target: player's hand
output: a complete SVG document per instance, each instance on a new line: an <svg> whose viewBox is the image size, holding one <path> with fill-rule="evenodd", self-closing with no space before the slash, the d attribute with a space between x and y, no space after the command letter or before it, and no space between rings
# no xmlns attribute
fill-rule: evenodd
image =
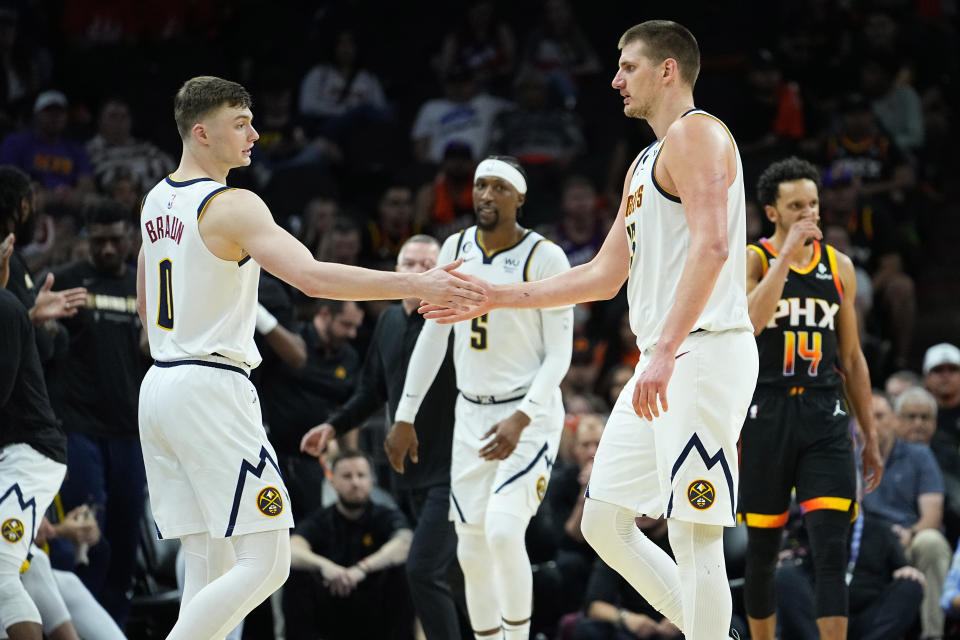
<svg viewBox="0 0 960 640"><path fill-rule="evenodd" d="M868 493L872 491L879 485L882 478L884 463L881 457L876 439L875 438L865 442L862 453L862 462L864 485L864 491Z"/></svg>
<svg viewBox="0 0 960 640"><path fill-rule="evenodd" d="M515 411L510 417L496 424L484 434L483 439L494 437L479 450L479 456L489 461L506 459L516 448L523 430L531 421L530 417L520 411Z"/></svg>
<svg viewBox="0 0 960 640"><path fill-rule="evenodd" d="M452 308L448 305L442 305L432 304L427 301L423 302L418 311L427 319L435 320L440 324L450 324L471 319L485 314L496 307L494 301L496 288L485 281L470 274L464 274L457 272L456 275L476 285L484 288L486 292L486 300L473 306L469 309L463 310Z"/></svg>
<svg viewBox="0 0 960 640"><path fill-rule="evenodd" d="M97 521L88 505L84 504L73 509L65 516L64 520L53 527L57 537L63 537L76 545L85 544L89 546L95 545L100 540L100 531Z"/></svg>
<svg viewBox="0 0 960 640"><path fill-rule="evenodd" d="M818 224L819 217L812 214L808 214L803 216L794 222L789 231L780 252L782 259L786 259L791 262L796 258L802 249L814 240L821 240L823 236Z"/></svg>
<svg viewBox="0 0 960 640"><path fill-rule="evenodd" d="M658 625L651 617L641 614L628 612L624 618L624 626L635 635L644 638L652 637L659 629Z"/></svg>
<svg viewBox="0 0 960 640"><path fill-rule="evenodd" d="M54 528L45 515L43 516L36 536L35 537L34 542L39 546L43 546L52 538L56 537L56 533Z"/></svg>
<svg viewBox="0 0 960 640"><path fill-rule="evenodd" d="M408 454L412 463L418 463L418 438L413 424L409 422L396 421L387 434L384 443L384 448L393 469L398 473L404 473L404 461Z"/></svg>
<svg viewBox="0 0 960 640"><path fill-rule="evenodd" d="M908 565L906 565L893 572L892 577L895 579L907 579L915 581L923 585L925 584L925 578L923 573L917 569Z"/></svg>
<svg viewBox="0 0 960 640"><path fill-rule="evenodd" d="M332 594L339 597L346 597L350 595L359 583L365 576L362 571L355 567L343 568L334 576L329 585Z"/></svg>
<svg viewBox="0 0 960 640"><path fill-rule="evenodd" d="M660 634L659 637L664 638L679 638L682 634L681 630L668 619L664 617L657 625L657 632Z"/></svg>
<svg viewBox="0 0 960 640"><path fill-rule="evenodd" d="M47 277L37 293L35 305L30 310L30 317L33 324L38 326L49 320L71 317L76 314L79 308L86 305L87 295L87 289L80 287L55 292L51 291L54 281L53 273L48 273Z"/></svg>
<svg viewBox="0 0 960 640"><path fill-rule="evenodd" d="M15 238L14 234L10 233L0 244L0 288L5 288L9 280L10 271L9 266L10 259L13 253Z"/></svg>
<svg viewBox="0 0 960 640"><path fill-rule="evenodd" d="M332 441L336 434L333 426L329 423L325 423L314 427L307 432L302 438L300 442L300 450L308 454L318 458L322 455L328 444Z"/></svg>
<svg viewBox="0 0 960 640"><path fill-rule="evenodd" d="M666 390L674 369L676 355L657 349L650 362L640 375L636 383L633 396L633 407L637 415L651 421L660 415L660 409L657 400L665 413L668 409Z"/></svg>
<svg viewBox="0 0 960 640"><path fill-rule="evenodd" d="M418 280L418 294L426 302L443 306L460 311L468 311L487 300L487 284L482 280L474 277L470 277L455 271L463 262L463 257L456 261L445 265L436 267L415 276Z"/></svg>

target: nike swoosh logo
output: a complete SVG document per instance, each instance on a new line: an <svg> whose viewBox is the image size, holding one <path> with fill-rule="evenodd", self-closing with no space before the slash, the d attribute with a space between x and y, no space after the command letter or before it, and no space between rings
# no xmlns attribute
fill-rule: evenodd
<svg viewBox="0 0 960 640"><path fill-rule="evenodd" d="M681 357L689 353L690 352L688 349L688 351L681 353L675 356L675 359L679 359Z"/></svg>

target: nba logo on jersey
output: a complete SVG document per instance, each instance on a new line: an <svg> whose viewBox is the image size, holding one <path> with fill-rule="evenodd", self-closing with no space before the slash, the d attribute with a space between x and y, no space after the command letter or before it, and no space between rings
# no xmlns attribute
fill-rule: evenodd
<svg viewBox="0 0 960 640"><path fill-rule="evenodd" d="M757 404L753 404L749 409L749 416L752 420L757 418L758 410L758 406Z"/></svg>
<svg viewBox="0 0 960 640"><path fill-rule="evenodd" d="M173 193L170 198L166 206L167 210L172 209L175 200L177 195L176 193Z"/></svg>

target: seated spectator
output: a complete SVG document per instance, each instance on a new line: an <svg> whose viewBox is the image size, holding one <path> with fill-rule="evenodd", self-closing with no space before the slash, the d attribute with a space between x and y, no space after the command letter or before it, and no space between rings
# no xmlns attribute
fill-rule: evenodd
<svg viewBox="0 0 960 640"><path fill-rule="evenodd" d="M588 339L582 336L576 336L574 339L570 366L560 385L565 405L570 413L569 400L572 396L585 396L591 404L598 403L601 399L595 397L594 390L597 381L599 370L595 347Z"/></svg>
<svg viewBox="0 0 960 640"><path fill-rule="evenodd" d="M323 235L323 239L318 249L318 259L324 261L357 266L359 264L362 245L362 233L360 228L351 218L341 217L335 220L331 229Z"/></svg>
<svg viewBox="0 0 960 640"><path fill-rule="evenodd" d="M960 349L950 343L941 343L931 347L926 351L923 363L924 385L937 402L936 426L930 446L943 474L946 491L945 523L948 539L955 544L960 534Z"/></svg>
<svg viewBox="0 0 960 640"><path fill-rule="evenodd" d="M508 82L515 63L516 53L516 40L510 25L496 16L496 3L492 0L473 0L466 12L466 16L456 28L445 35L437 66L442 78L452 70L458 68L467 68L474 73L481 88L485 90L496 89Z"/></svg>
<svg viewBox="0 0 960 640"><path fill-rule="evenodd" d="M607 222L597 206L597 194L592 182L582 175L573 175L565 180L562 187L560 204L561 216L550 235L551 239L563 249L572 267L589 262L597 253L607 234Z"/></svg>
<svg viewBox="0 0 960 640"><path fill-rule="evenodd" d="M888 377L885 383L884 390L891 403L895 405L898 397L901 393L912 387L922 387L922 382L921 377L912 370L904 369L895 372Z"/></svg>
<svg viewBox="0 0 960 640"><path fill-rule="evenodd" d="M374 268L392 269L396 263L400 248L410 237L419 233L419 225L413 221L413 195L410 187L402 184L392 183L383 191L378 201L377 218L366 223L361 260L367 265Z"/></svg>
<svg viewBox="0 0 960 640"><path fill-rule="evenodd" d="M574 634L575 640L627 640L650 639L663 640L682 637L681 631L648 603L629 583L599 558L594 564L586 590L585 599L585 617L577 623ZM672 557L672 553L669 546L667 520L638 517L637 526L648 538Z"/></svg>
<svg viewBox="0 0 960 640"><path fill-rule="evenodd" d="M82 146L63 137L67 124L67 98L62 92L54 90L42 92L36 99L33 112L33 129L9 134L0 145L0 164L13 165L23 170L49 192L51 199L77 206L81 197L94 191L93 170L88 153Z"/></svg>
<svg viewBox="0 0 960 640"><path fill-rule="evenodd" d="M103 188L114 181L121 172L127 172L135 181L139 192L144 193L176 168L173 158L150 142L136 139L132 135L133 119L129 103L121 98L111 98L102 105L99 116L97 134L85 145L93 166L94 177Z"/></svg>
<svg viewBox="0 0 960 640"><path fill-rule="evenodd" d="M362 61L356 32L348 28L339 30L330 40L331 46L327 61L318 63L307 72L300 84L299 111L301 116L316 121L316 132L337 140L342 140L364 124L387 120L390 116L382 86L377 76L362 66Z"/></svg>
<svg viewBox="0 0 960 640"><path fill-rule="evenodd" d="M630 366L621 364L616 366L608 372L601 384L601 390L609 406L611 411L624 388L631 379L635 372L635 368Z"/></svg>
<svg viewBox="0 0 960 640"><path fill-rule="evenodd" d="M339 216L340 210L338 201L334 197L318 196L311 199L304 208L303 214L299 216L291 216L288 222L290 232L301 240L315 256L319 258L326 236L330 232Z"/></svg>
<svg viewBox="0 0 960 640"><path fill-rule="evenodd" d="M951 549L940 529L942 522L944 498L943 481L935 459L927 446L902 440L896 436L897 420L886 397L879 392L874 392L872 405L880 451L886 465L880 485L872 492L865 495L862 502L864 514L891 522L891 530L898 537L905 552L907 560L924 574L925 584L921 616L922 638L939 638L943 636L944 614L940 606L940 595L950 563Z"/></svg>
<svg viewBox="0 0 960 640"><path fill-rule="evenodd" d="M304 323L299 332L306 345L308 362L300 369L275 360L267 363L270 369L264 372L260 384L263 416L293 503L295 522L299 521L321 505L320 489L324 479L323 469L312 456L300 452L301 437L314 426L325 421L335 408L349 398L357 383L361 363L359 355L350 344L363 320L363 310L354 302L318 300L309 307L313 309L311 321Z"/></svg>
<svg viewBox="0 0 960 640"><path fill-rule="evenodd" d="M929 446L936 428L937 410L936 402L932 395L921 387L911 387L899 394L893 404L898 421L896 433L897 437L907 442L911 442Z"/></svg>
<svg viewBox="0 0 960 640"><path fill-rule="evenodd" d="M915 624L924 594L924 575L907 563L902 547L886 521L862 514L855 522L850 542L849 563L853 566L851 575L848 564L849 604L848 639L853 640L889 640L902 637ZM794 549L788 558L782 560L776 575L778 637L788 640L819 640L821 636L815 621L815 602L811 556L807 548L803 554Z"/></svg>
<svg viewBox="0 0 960 640"><path fill-rule="evenodd" d="M861 88L871 100L872 109L885 131L890 134L895 144L904 152L912 153L924 144L924 125L923 110L919 95L906 79L907 75L901 73L902 56L898 53L890 55L875 55L863 62L860 67Z"/></svg>
<svg viewBox="0 0 960 640"><path fill-rule="evenodd" d="M600 415L586 414L580 418L571 452L572 464L555 465L546 498L556 524L562 528L558 533L558 547L556 562L563 580L563 599L561 613L575 611L581 607L586 586L596 554L583 537L581 526L586 488L589 481L595 454L605 425Z"/></svg>
<svg viewBox="0 0 960 640"><path fill-rule="evenodd" d="M509 101L480 92L474 73L468 69L454 69L443 78L444 97L431 99L425 102L418 111L411 133L415 158L421 162L431 164L440 164L449 143L453 141L463 142L469 147L472 157L476 158L486 153L494 120L502 112L513 107Z"/></svg>
<svg viewBox="0 0 960 640"><path fill-rule="evenodd" d="M443 152L443 159L439 170L431 182L420 187L416 196L414 222L430 232L432 236L442 239L474 223L473 190L473 177L476 164L469 144L457 141L450 141Z"/></svg>
<svg viewBox="0 0 960 640"><path fill-rule="evenodd" d="M576 107L580 81L583 77L600 72L600 60L581 28L570 2L566 0L545 0L539 22L533 29L524 47L522 64L536 69L546 74L549 82L566 107L571 109Z"/></svg>
<svg viewBox="0 0 960 640"><path fill-rule="evenodd" d="M413 618L403 568L409 548L412 533L403 514L397 509L370 502L372 483L369 460L357 450L344 450L331 463L331 484L337 495L336 504L313 512L299 523L291 537L291 575L283 590L283 607L286 623L286 637L290 640L315 640L318 636L330 640L354 640L360 638L405 640L412 637Z"/></svg>

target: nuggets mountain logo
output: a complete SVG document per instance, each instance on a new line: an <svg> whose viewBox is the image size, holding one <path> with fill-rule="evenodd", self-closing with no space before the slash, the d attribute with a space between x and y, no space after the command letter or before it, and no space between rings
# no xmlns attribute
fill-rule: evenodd
<svg viewBox="0 0 960 640"><path fill-rule="evenodd" d="M9 543L14 544L20 541L24 535L24 527L22 522L15 518L11 518L4 521L2 525L0 525L0 535Z"/></svg>
<svg viewBox="0 0 960 640"><path fill-rule="evenodd" d="M540 476L537 481L536 486L536 491L539 502L542 502L546 491L547 483L545 476Z"/></svg>
<svg viewBox="0 0 960 640"><path fill-rule="evenodd" d="M283 510L283 501L280 492L274 487L268 486L260 491L257 497L257 509L264 515L270 517L275 517L280 515Z"/></svg>
<svg viewBox="0 0 960 640"><path fill-rule="evenodd" d="M714 487L709 481L703 480L697 480L688 485L687 495L690 503L696 510L705 510L711 507L714 503L716 496Z"/></svg>

